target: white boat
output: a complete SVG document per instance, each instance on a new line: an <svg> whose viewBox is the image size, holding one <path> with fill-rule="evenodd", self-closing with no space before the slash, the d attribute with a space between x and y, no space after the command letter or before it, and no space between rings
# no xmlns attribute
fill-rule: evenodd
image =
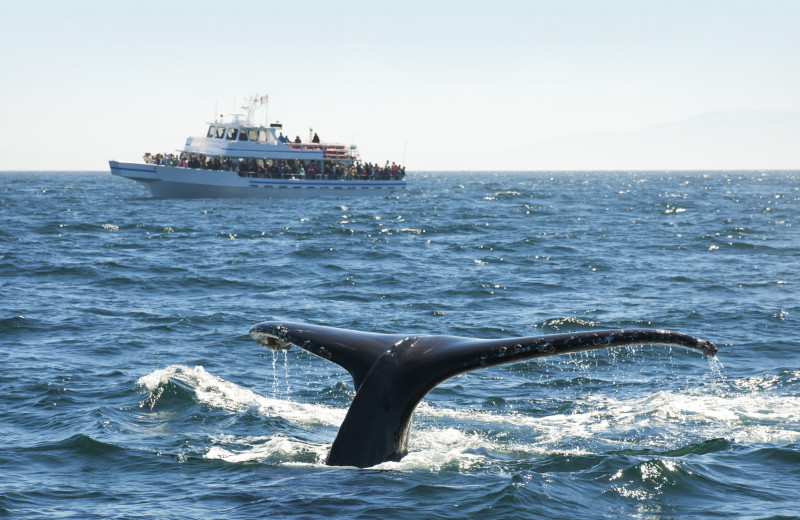
<svg viewBox="0 0 800 520"><path fill-rule="evenodd" d="M309 136L309 142L290 141L282 135L282 125L278 123L267 125L254 123L254 115L266 99L255 96L249 103L247 116L236 114L210 123L205 137L188 137L184 149L174 154L145 155L143 161L135 163L109 160L111 174L144 183L155 197L170 198L253 197L315 197L321 195L383 195L406 188L404 168L393 164L381 166L361 162L355 145L320 142L316 136Z"/></svg>

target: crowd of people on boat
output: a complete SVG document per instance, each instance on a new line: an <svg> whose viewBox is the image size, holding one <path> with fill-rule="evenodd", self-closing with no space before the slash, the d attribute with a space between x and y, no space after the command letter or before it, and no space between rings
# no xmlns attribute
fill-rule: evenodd
<svg viewBox="0 0 800 520"><path fill-rule="evenodd" d="M167 166L198 169L229 171L235 171L241 176L278 179L287 178L338 180L402 180L405 176L405 167L387 161L384 166L371 163L329 161L315 161L238 158L181 153L180 155L170 154L160 154L152 155L148 152L144 156L145 163Z"/></svg>

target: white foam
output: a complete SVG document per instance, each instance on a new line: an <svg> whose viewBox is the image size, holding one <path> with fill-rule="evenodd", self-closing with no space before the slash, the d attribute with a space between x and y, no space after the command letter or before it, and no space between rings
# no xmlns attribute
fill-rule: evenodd
<svg viewBox="0 0 800 520"><path fill-rule="evenodd" d="M448 468L459 471L490 463L499 459L552 454L586 454L592 452L595 439L602 438L603 442L625 444L635 435L637 445L650 445L655 449L673 449L695 440L723 438L739 443L780 443L800 441L800 396L785 395L781 387L800 381L800 371L784 377L769 375L709 385L691 390L665 390L640 396L621 396L601 393L584 395L576 405L577 412L540 416L515 413L442 408L424 402L418 407L409 445L410 452L402 461L382 463L378 468L403 471ZM149 403L157 402L165 382L172 380L192 389L198 402L225 410L275 416L302 425L339 426L344 419L346 409L265 397L208 373L201 367L171 366L139 378L139 384L151 392ZM235 462L258 460L289 464L323 465L330 445L277 435L263 437L222 437L213 439L205 457ZM447 419L448 425L437 424L438 419Z"/></svg>
<svg viewBox="0 0 800 520"><path fill-rule="evenodd" d="M485 451L493 451L493 442L485 436L473 433L469 433L453 428L426 428L423 433L412 430L408 455L398 462L385 462L374 467L378 469L408 471L418 469L438 471L444 468L456 469L460 471L466 471L485 462Z"/></svg>
<svg viewBox="0 0 800 520"><path fill-rule="evenodd" d="M155 400L159 397L161 385L170 380L178 381L194 391L195 397L199 402L213 407L236 412L249 412L269 416L277 416L292 422L306 424L319 424L329 426L339 426L344 419L347 410L332 408L324 405L301 403L261 396L236 384L208 373L201 365L191 368L178 365L173 365L139 378L138 383L150 391ZM156 401L152 400L147 401L152 405Z"/></svg>
<svg viewBox="0 0 800 520"><path fill-rule="evenodd" d="M313 444L286 437L280 434L269 437L252 437L234 438L230 436L212 440L213 445L204 456L209 459L217 459L232 463L271 460L282 463L288 463L318 465L323 465L330 445Z"/></svg>
<svg viewBox="0 0 800 520"><path fill-rule="evenodd" d="M418 409L419 416L455 419L461 424L483 424L528 429L535 433L536 445L518 447L524 451L539 452L556 448L561 452L571 452L568 446L587 446L574 441L602 436L614 439L616 432L632 430L642 432L657 430L665 435L660 439L642 439L670 449L669 444L682 445L684 432L699 438L725 438L738 443L781 442L794 442L800 440L800 397L779 395L769 390L773 376L765 376L738 384L745 389L756 388L752 391L716 393L700 392L662 391L644 396L621 398L600 393L585 396L578 407L587 411L543 416L468 410L439 409L423 403Z"/></svg>

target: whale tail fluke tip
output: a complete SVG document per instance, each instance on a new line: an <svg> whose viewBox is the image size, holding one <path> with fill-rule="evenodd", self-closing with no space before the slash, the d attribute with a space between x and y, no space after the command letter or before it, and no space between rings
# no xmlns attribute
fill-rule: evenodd
<svg viewBox="0 0 800 520"><path fill-rule="evenodd" d="M718 350L715 344L711 341L699 340L699 345L702 351L707 355L712 357L716 356Z"/></svg>
<svg viewBox="0 0 800 520"><path fill-rule="evenodd" d="M282 338L278 335L279 331L279 327L270 327L267 322L254 325L250 330L250 336L259 344L276 351L287 350L291 347L291 343Z"/></svg>

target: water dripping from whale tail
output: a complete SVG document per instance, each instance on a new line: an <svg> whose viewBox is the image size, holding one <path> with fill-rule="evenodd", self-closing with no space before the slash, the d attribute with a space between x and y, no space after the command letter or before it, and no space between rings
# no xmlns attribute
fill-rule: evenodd
<svg viewBox="0 0 800 520"><path fill-rule="evenodd" d="M271 348L286 349L293 344L343 367L353 378L356 394L333 444L327 460L328 465L368 467L387 461L399 461L407 453L411 419L415 408L428 392L444 380L469 371L541 357L606 348L642 344L674 345L699 350L712 357L718 352L713 343L686 334L661 330L637 329L596 331L541 336L497 339L482 339L447 336L426 336L395 334L376 334L305 324L275 321L260 323L251 328L250 335L259 343Z"/></svg>

